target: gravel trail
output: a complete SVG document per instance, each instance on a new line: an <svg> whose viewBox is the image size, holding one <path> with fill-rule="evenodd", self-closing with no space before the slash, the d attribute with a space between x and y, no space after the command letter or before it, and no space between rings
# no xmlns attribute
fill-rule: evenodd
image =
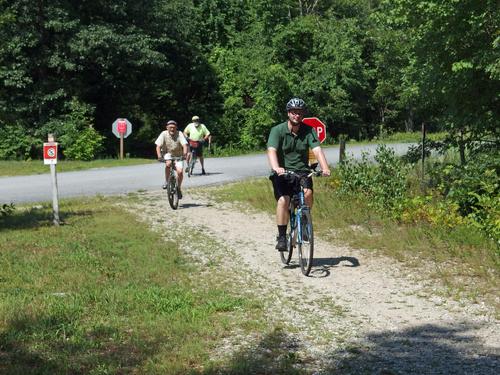
<svg viewBox="0 0 500 375"><path fill-rule="evenodd" d="M178 210L172 211L161 191L144 192L139 202L130 207L158 231L172 226L186 232L188 223L222 245L213 250L195 249L185 240L186 255L202 265L217 257L224 272L250 288L265 301L269 325L285 322L289 330L283 341L284 348L300 357L307 374L500 374L500 324L487 306L444 298L438 285L433 288L410 275L418 271L371 252L335 245L315 237L315 260L310 278L302 275L295 256L290 266L284 266L274 248L276 231L273 217L240 206L210 202L206 196L186 190ZM214 352L214 357L230 358L236 351L253 350L263 342L260 336L241 337L241 333L235 332L229 335Z"/></svg>

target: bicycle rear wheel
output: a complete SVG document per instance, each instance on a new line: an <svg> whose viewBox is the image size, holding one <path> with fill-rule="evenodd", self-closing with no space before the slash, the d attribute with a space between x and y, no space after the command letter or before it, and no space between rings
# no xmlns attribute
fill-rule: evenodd
<svg viewBox="0 0 500 375"><path fill-rule="evenodd" d="M177 183L176 178L175 176L171 176L169 180L167 190L168 196L168 200L171 207L174 210L178 208L178 200L179 202Z"/></svg>
<svg viewBox="0 0 500 375"><path fill-rule="evenodd" d="M298 243L299 263L303 274L308 276L311 270L312 265L313 261L314 247L314 237L312 221L310 213L308 210L303 210L301 216L301 238L298 239Z"/></svg>

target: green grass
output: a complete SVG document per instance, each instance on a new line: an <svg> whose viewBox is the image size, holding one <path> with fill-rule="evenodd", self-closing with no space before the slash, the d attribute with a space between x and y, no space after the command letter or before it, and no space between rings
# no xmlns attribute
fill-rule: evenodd
<svg viewBox="0 0 500 375"><path fill-rule="evenodd" d="M313 211L313 216L316 234L340 245L346 244L353 247L374 250L413 267L420 267L424 264L428 266L419 273L427 279L437 279L444 285L449 286L448 293L455 297L465 297L477 301L482 300L495 307L496 311L500 311L497 292L500 288L500 264L494 243L486 238L476 229L463 226L451 229L438 227L423 223L418 223L411 225L401 225L372 211L365 202L346 198L338 194L331 178L315 179L315 201ZM215 188L209 193L218 200L225 201L240 202L251 205L255 209L275 214L275 203L270 182L261 178Z"/></svg>
<svg viewBox="0 0 500 375"><path fill-rule="evenodd" d="M246 319L227 318L234 314L258 308L258 304L232 292L231 288L218 286L197 278L197 271L188 263L175 243L165 241L159 233L154 233L144 224L137 221L132 214L114 205L110 198L61 201L61 216L65 224L60 227L51 226L51 207L16 209L13 214L0 219L0 374L111 374L122 373L181 374L208 364L208 349L234 325L244 324Z"/></svg>
<svg viewBox="0 0 500 375"><path fill-rule="evenodd" d="M116 159L99 159L91 161L68 161L62 160L57 162L57 172L65 172L89 169L92 168L100 168L126 166L152 163L155 160L140 158L127 158L122 160ZM50 171L49 166L43 164L43 160L17 161L5 161L0 160L0 176L13 176L39 174L49 173Z"/></svg>

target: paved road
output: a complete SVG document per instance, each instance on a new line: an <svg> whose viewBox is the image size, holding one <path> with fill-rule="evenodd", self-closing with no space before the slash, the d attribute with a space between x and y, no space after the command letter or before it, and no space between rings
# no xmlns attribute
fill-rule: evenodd
<svg viewBox="0 0 500 375"><path fill-rule="evenodd" d="M81 171L58 173L59 198L63 198L79 196L108 195L133 192L140 190L152 190L159 189L162 182L162 173L163 165L155 161L150 164L122 167L92 169ZM206 168L209 174L205 176L197 175L200 171L195 168L195 175L190 178L186 176L183 186L186 188L198 186L218 184L242 179L255 176L263 176L269 174L269 169L266 156L262 154L220 158L209 158L206 162ZM14 203L48 201L52 200L50 173L40 175L5 177L0 178L0 203ZM348 145L347 154L359 158L363 150L373 155L376 145ZM338 161L338 147L324 148L328 162L335 165ZM391 144L398 154L403 154L410 144Z"/></svg>

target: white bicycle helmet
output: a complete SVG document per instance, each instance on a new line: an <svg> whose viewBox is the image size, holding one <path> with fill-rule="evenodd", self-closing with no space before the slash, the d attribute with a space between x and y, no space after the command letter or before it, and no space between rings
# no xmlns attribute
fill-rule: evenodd
<svg viewBox="0 0 500 375"><path fill-rule="evenodd" d="M306 105L304 101L302 99L298 98L291 98L286 105L286 110L289 111L293 109L299 109L304 110L306 109Z"/></svg>

